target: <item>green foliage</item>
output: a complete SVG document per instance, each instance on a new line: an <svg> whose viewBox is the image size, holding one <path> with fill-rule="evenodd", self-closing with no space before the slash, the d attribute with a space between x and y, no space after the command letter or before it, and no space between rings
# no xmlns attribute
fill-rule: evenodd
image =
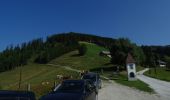
<svg viewBox="0 0 170 100"><path fill-rule="evenodd" d="M78 49L79 53L79 55L83 56L83 54L84 56L87 51L87 48L85 44L81 44Z"/></svg>
<svg viewBox="0 0 170 100"><path fill-rule="evenodd" d="M167 70L168 69L170 69L170 57L168 56L164 56L164 59L163 59L166 63Z"/></svg>
<svg viewBox="0 0 170 100"><path fill-rule="evenodd" d="M130 41L128 39L124 39L120 38L122 39L117 40L112 46L111 50L110 50L112 58L111 61L113 64L120 65L124 65L125 63L125 59L127 54L131 49Z"/></svg>
<svg viewBox="0 0 170 100"><path fill-rule="evenodd" d="M37 58L35 60L35 62L40 63L44 64L42 63L47 63L49 60L49 56L47 52L43 51L37 56Z"/></svg>
<svg viewBox="0 0 170 100"><path fill-rule="evenodd" d="M76 41L83 41L92 43L108 48L112 47L110 46L117 40L110 38L103 37L87 34L78 33L72 32L68 32L70 33L65 33L53 35L48 37L47 40L49 43L59 42L63 42L62 43L70 40L73 41L73 40Z"/></svg>
<svg viewBox="0 0 170 100"><path fill-rule="evenodd" d="M145 60L145 56L141 48L136 45L131 43L129 39L127 39L121 38L117 40L112 46L111 50L110 50L112 58L111 61L113 64L120 65L124 65L126 60L127 54L130 53L132 54L135 59L137 63L138 64L142 64Z"/></svg>
<svg viewBox="0 0 170 100"><path fill-rule="evenodd" d="M161 60L167 62L170 60L167 61L166 57L170 56L170 46L168 45L166 46L141 46L141 47L143 50L146 57L145 65L148 65L152 67L153 66L155 66L155 62L157 62L157 60Z"/></svg>
<svg viewBox="0 0 170 100"><path fill-rule="evenodd" d="M40 50L42 51L40 52L35 60L35 62L43 64L47 63L53 59L55 59L55 58L60 56L64 54L72 51L77 49L79 46L78 42L76 41L69 41L65 43L53 43L56 45L50 45L49 43L45 45L44 44L44 49Z"/></svg>
<svg viewBox="0 0 170 100"><path fill-rule="evenodd" d="M6 48L6 50L4 50L4 51L0 53L0 70L1 72L14 69L15 68L18 66L25 65L27 64L28 59L30 59L32 55L37 53L40 49L41 48L43 47L43 43L44 44L42 39L36 39L34 40L33 40L27 43L23 43L23 44L19 46L19 45L15 47L11 46Z"/></svg>

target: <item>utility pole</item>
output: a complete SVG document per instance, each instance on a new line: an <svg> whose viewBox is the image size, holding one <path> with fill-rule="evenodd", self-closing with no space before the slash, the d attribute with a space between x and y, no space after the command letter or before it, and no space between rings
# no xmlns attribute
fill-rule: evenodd
<svg viewBox="0 0 170 100"><path fill-rule="evenodd" d="M19 91L21 87L22 75L22 65L21 63L20 70L19 81L19 85L18 89Z"/></svg>
<svg viewBox="0 0 170 100"><path fill-rule="evenodd" d="M157 73L156 64L154 60L154 70L156 77L157 75Z"/></svg>

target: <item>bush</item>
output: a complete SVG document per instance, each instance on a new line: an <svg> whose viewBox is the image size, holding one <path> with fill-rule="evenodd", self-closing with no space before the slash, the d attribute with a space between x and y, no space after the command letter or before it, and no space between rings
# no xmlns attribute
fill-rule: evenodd
<svg viewBox="0 0 170 100"><path fill-rule="evenodd" d="M83 45L80 45L78 49L79 53L79 55L83 56L84 55L86 54L87 50L87 48L85 44L81 44Z"/></svg>

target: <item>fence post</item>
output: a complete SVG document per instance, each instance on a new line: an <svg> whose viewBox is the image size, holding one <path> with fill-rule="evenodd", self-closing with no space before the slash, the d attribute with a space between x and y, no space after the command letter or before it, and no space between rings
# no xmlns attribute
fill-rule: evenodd
<svg viewBox="0 0 170 100"><path fill-rule="evenodd" d="M54 82L54 87L58 86L57 85L57 82L55 80Z"/></svg>
<svg viewBox="0 0 170 100"><path fill-rule="evenodd" d="M29 84L31 83L27 84L27 91L30 91L31 89L31 85Z"/></svg>

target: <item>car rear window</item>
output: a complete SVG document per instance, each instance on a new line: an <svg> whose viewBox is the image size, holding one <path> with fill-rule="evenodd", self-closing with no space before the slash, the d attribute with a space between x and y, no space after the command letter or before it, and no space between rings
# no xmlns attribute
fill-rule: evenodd
<svg viewBox="0 0 170 100"><path fill-rule="evenodd" d="M96 76L94 75L85 75L84 74L83 79L89 79L95 82L96 80Z"/></svg>
<svg viewBox="0 0 170 100"><path fill-rule="evenodd" d="M82 92L83 88L83 83L79 82L65 82L61 84L61 85L56 92Z"/></svg>

